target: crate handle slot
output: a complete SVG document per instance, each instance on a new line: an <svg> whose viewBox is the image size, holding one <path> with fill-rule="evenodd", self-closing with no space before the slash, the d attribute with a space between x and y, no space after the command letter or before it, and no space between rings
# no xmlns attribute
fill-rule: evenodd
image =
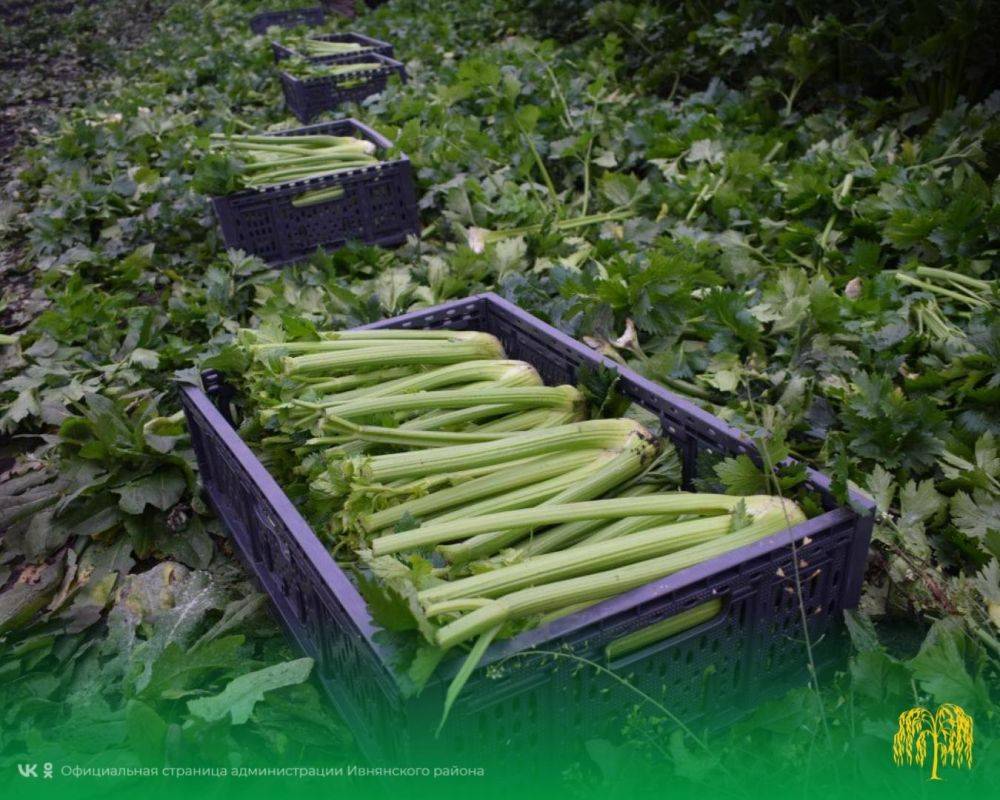
<svg viewBox="0 0 1000 800"><path fill-rule="evenodd" d="M604 653L608 661L614 661L630 654L721 618L722 612L727 604L722 596L713 598L613 640L605 646Z"/></svg>
<svg viewBox="0 0 1000 800"><path fill-rule="evenodd" d="M341 200L345 195L346 191L344 185L335 185L311 189L306 190L290 198L292 207L301 208L324 204Z"/></svg>

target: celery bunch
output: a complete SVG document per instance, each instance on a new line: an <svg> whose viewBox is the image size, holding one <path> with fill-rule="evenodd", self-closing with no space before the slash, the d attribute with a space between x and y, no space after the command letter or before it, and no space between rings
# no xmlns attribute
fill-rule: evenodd
<svg viewBox="0 0 1000 800"><path fill-rule="evenodd" d="M238 164L243 184L249 188L259 188L324 176L378 164L376 144L367 140L349 136L313 135L280 136L212 134L210 138L214 148L228 155ZM291 202L296 206L306 206L335 199L343 193L342 187L335 186L304 193Z"/></svg>
<svg viewBox="0 0 1000 800"><path fill-rule="evenodd" d="M317 529L331 540L338 557L364 576L363 589L404 600L426 645L442 653L478 639L469 657L478 661L489 642L613 596L765 537L804 519L795 504L776 498L677 492L674 451L637 422L628 418L588 419L583 393L573 385L546 386L532 365L507 358L498 339L483 332L387 329L321 332L290 340L280 333L243 330L237 340L248 365L242 376L254 413L244 425L277 465L292 459L294 472L307 486L306 506ZM461 670L449 696L451 702L472 667Z"/></svg>

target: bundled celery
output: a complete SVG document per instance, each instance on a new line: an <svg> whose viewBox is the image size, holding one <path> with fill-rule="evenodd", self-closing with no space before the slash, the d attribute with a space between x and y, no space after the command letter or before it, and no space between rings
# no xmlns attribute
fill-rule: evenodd
<svg viewBox="0 0 1000 800"><path fill-rule="evenodd" d="M367 578L359 584L375 608L404 607L413 615L413 634L439 653L478 639L448 694L449 706L490 642L566 614L782 530L803 518L797 506L779 499L679 492L676 453L632 419L588 419L584 394L575 386L545 386L533 366L507 358L499 341L485 332L398 330L312 332L292 339L277 331L241 331L237 346L248 366L241 376L253 412L243 423L248 439L259 441L271 466L289 477L316 529L331 540L338 558Z"/></svg>
<svg viewBox="0 0 1000 800"><path fill-rule="evenodd" d="M378 164L375 144L367 140L348 136L313 135L281 136L211 134L211 141L214 148L227 155L237 165L243 185L248 188L259 188L334 174ZM335 199L343 193L342 187L333 186L307 192L292 201L297 207Z"/></svg>
<svg viewBox="0 0 1000 800"><path fill-rule="evenodd" d="M339 86L348 87L361 84L376 74L386 74L387 64L371 54L369 48L341 54L347 55L360 54L371 60L346 63L310 60L315 56L311 53L303 53L301 57L295 57L283 62L287 71L298 78L311 79L335 77Z"/></svg>
<svg viewBox="0 0 1000 800"><path fill-rule="evenodd" d="M753 521L746 527L726 535L716 535L701 542L667 554L608 570L587 572L581 576L525 588L483 603L480 598L470 598L464 606L469 612L442 627L437 633L437 645L447 649L512 619L521 618L579 603L605 599L757 541L804 520L804 514L792 503L770 497L749 498L747 505ZM453 602L448 610L453 610L458 603Z"/></svg>
<svg viewBox="0 0 1000 800"><path fill-rule="evenodd" d="M371 48L356 42L346 42L307 38L296 44L296 49L303 54L312 57L346 55L359 53Z"/></svg>

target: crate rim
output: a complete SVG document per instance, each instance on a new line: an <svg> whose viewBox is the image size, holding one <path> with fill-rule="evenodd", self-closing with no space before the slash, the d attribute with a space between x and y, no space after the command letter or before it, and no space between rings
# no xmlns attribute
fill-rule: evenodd
<svg viewBox="0 0 1000 800"><path fill-rule="evenodd" d="M410 163L407 155L401 154L394 158L381 160L377 163L338 172L274 184L259 188L247 188L225 195L218 195L210 198L213 202L224 199L241 199L253 196L263 196L292 189L303 189L313 186L320 188L329 184L337 183L340 177L362 174L373 174L387 167ZM296 135L327 128L333 125L350 124L376 145L382 151L392 148L394 142L364 123L352 117L276 131L263 131L259 135L271 136Z"/></svg>
<svg viewBox="0 0 1000 800"><path fill-rule="evenodd" d="M852 490L852 501L867 514L843 505L753 543L646 584L505 640L493 643L487 650L477 669L528 653L538 645L556 640L662 595L705 583L714 576L735 569L748 560L799 543L831 526L874 513L874 502ZM379 630L359 590L335 561L319 537L256 455L201 388L192 384L180 383L178 388L215 429L236 458L253 478L321 577L342 604L350 619L374 652L382 670L400 691L406 686L387 659L387 651L372 640ZM744 434L693 404L593 350L492 292L486 292L354 328L405 327L406 322L433 312L439 313L486 303L530 319L547 333L590 359L597 357L621 375L668 396L671 402L714 427L728 429L752 450L753 446ZM448 680L459 669L462 658L452 657L445 660L433 678L433 682ZM810 483L828 490L830 478L808 467Z"/></svg>

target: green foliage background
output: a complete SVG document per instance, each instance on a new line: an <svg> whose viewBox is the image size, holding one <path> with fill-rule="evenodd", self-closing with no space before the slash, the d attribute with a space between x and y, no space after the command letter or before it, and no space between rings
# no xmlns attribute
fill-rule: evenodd
<svg viewBox="0 0 1000 800"><path fill-rule="evenodd" d="M346 327L491 288L748 431L778 461L791 454L873 494L880 514L861 611L848 620L855 648L842 673L799 689L711 741L710 755L676 733L641 699L623 714L618 739L594 744L564 773L566 790L639 791L626 777L666 768L677 787L743 796L762 780L798 790L852 786L888 757L896 714L917 703L959 702L977 719L977 775L997 775L997 660L1000 655L1000 458L997 451L1000 345L996 265L1000 232L1000 94L996 93L997 7L992 3L559 3L395 0L355 20L330 23L392 40L413 78L350 112L390 137L414 160L424 236L392 252L355 246L279 272L242 253L224 251L206 195L209 131L294 125L283 111L267 38L248 35L246 15L275 3L178 2L143 5L156 23L132 36L117 3L97 2L58 15L42 4L26 24L0 28L0 41L21 70L2 90L8 103L56 98L12 163L0 206L7 283L0 318L13 341L0 347L0 429L9 465L0 482L0 755L4 773L33 754L80 763L355 763L361 758L236 563L220 527L197 494L197 475L173 386L226 346L237 327L294 314L326 327ZM628 221L561 235L550 226L553 219L623 206L635 212ZM544 230L471 251L468 228L501 229L535 223ZM723 464L719 478L734 492L764 479L749 461ZM920 267L950 271L988 286L968 293L935 283ZM78 78L72 84L29 64L64 64L68 54ZM781 476L791 492L804 476L793 468Z"/></svg>

